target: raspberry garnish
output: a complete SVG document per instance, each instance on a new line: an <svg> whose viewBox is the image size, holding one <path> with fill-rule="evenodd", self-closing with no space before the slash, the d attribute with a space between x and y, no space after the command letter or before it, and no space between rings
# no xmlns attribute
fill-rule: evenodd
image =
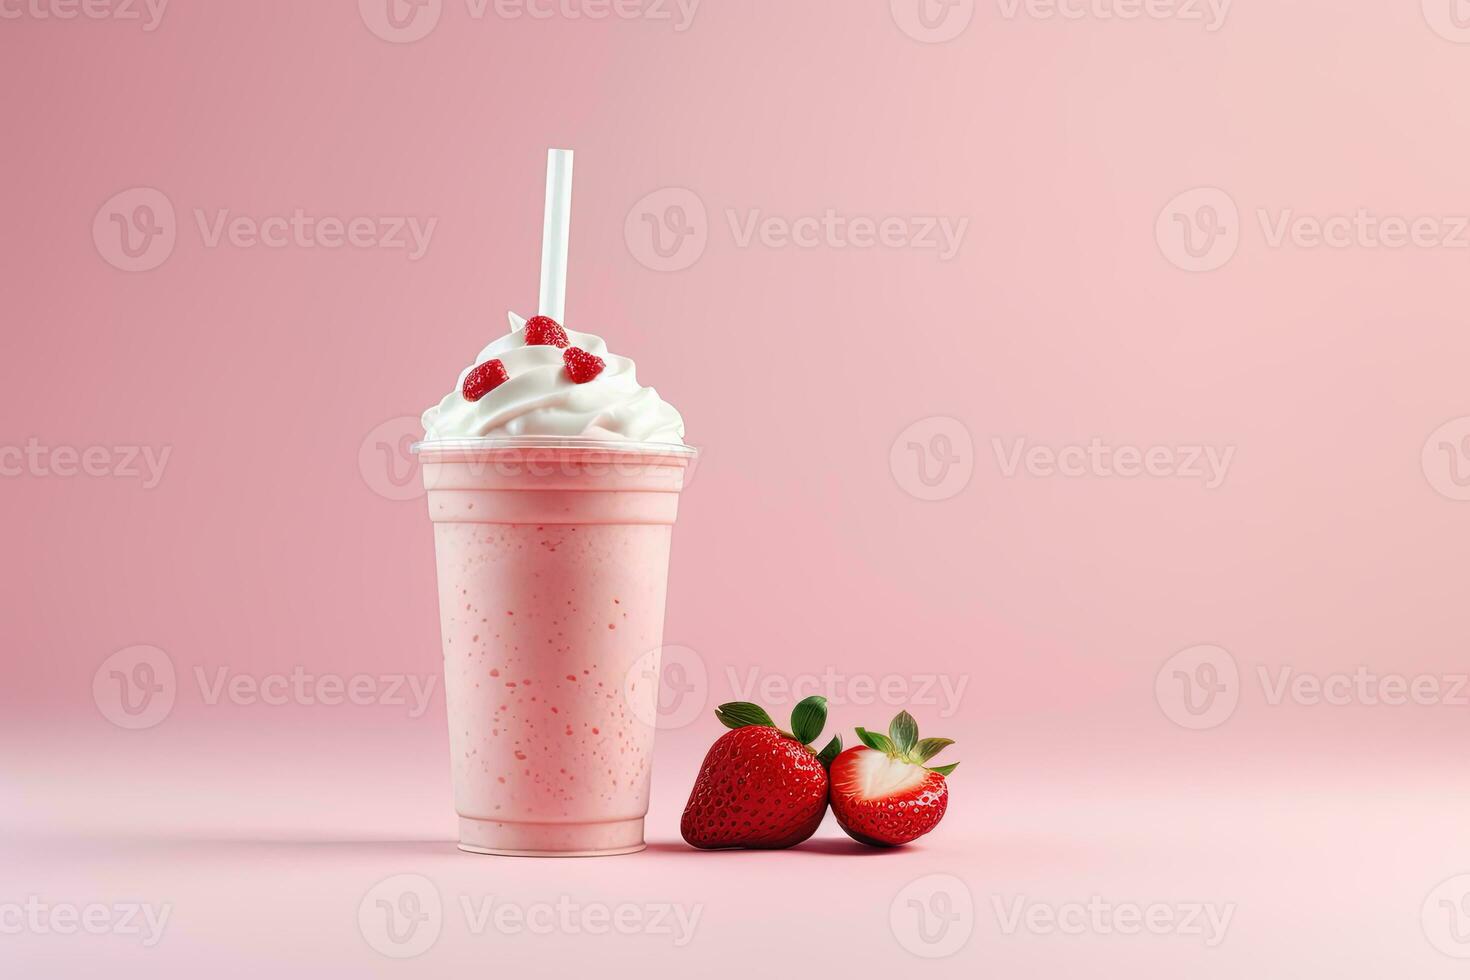
<svg viewBox="0 0 1470 980"><path fill-rule="evenodd" d="M563 348L568 346L569 340L564 328L552 318L538 315L527 321L525 328L525 337L527 346L542 345L547 345Z"/></svg>
<svg viewBox="0 0 1470 980"><path fill-rule="evenodd" d="M470 402L475 402L510 378L507 371L500 359L492 359L473 368L466 377L462 387L463 397Z"/></svg>
<svg viewBox="0 0 1470 980"><path fill-rule="evenodd" d="M600 358L576 347L570 347L565 350L563 355L567 373L574 382L578 384L589 382L598 376L606 366L605 362Z"/></svg>

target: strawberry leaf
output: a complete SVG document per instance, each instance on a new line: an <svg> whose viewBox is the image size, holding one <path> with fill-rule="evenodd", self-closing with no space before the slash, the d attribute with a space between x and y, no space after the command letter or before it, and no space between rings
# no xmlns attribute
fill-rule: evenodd
<svg viewBox="0 0 1470 980"><path fill-rule="evenodd" d="M914 754L918 762L923 763L928 761L948 746L954 744L954 740L945 738L925 738L920 740L915 748Z"/></svg>
<svg viewBox="0 0 1470 980"><path fill-rule="evenodd" d="M901 756L907 756L912 752L918 741L918 727L914 718L906 711L902 711L891 721L889 735Z"/></svg>
<svg viewBox="0 0 1470 980"><path fill-rule="evenodd" d="M831 762L842 752L842 741L840 735L836 735L827 743L817 756L819 761L823 764L824 768L830 768Z"/></svg>
<svg viewBox="0 0 1470 980"><path fill-rule="evenodd" d="M748 702L731 702L720 705L716 710L716 718L729 729L736 729L753 725L775 727L775 724L766 711L759 706Z"/></svg>
<svg viewBox="0 0 1470 980"><path fill-rule="evenodd" d="M791 729L796 739L804 745L810 744L818 738L825 724L827 715L827 701L825 697L815 695L802 700L796 705L791 717Z"/></svg>
<svg viewBox="0 0 1470 980"><path fill-rule="evenodd" d="M868 747L892 756L894 749L893 744L888 737L880 733L872 732L858 726L855 730L860 741Z"/></svg>
<svg viewBox="0 0 1470 980"><path fill-rule="evenodd" d="M930 771L938 773L947 778L957 767L960 763L952 763L942 766L934 767L930 767Z"/></svg>

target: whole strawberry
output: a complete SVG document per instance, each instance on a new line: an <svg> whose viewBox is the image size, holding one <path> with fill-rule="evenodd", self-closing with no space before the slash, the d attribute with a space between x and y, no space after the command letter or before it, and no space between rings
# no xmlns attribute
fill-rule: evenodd
<svg viewBox="0 0 1470 980"><path fill-rule="evenodd" d="M873 846L894 846L907 843L933 830L946 811L948 799L947 777L959 763L929 768L923 765L954 741L942 738L919 739L917 723L905 710L893 719L887 736L857 727L856 732L863 744L841 753L831 765L830 782L831 806L840 826L853 839Z"/></svg>
<svg viewBox="0 0 1470 980"><path fill-rule="evenodd" d="M723 704L716 711L716 717L731 730L720 737L707 753L681 820L681 835L696 848L786 848L804 841L814 833L825 814L828 797L827 764L841 752L841 740L835 736L819 754L808 747L821 733L826 721L826 699L815 695L800 702L792 713L790 733L778 729L763 708L743 701Z"/></svg>

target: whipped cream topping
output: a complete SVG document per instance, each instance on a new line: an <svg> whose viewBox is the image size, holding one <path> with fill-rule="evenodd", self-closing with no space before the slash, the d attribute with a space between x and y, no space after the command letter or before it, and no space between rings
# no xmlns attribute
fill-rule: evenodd
<svg viewBox="0 0 1470 980"><path fill-rule="evenodd" d="M684 427L681 415L652 388L639 385L633 360L609 353L601 337L566 330L571 345L603 359L607 365L595 379L579 385L571 380L565 369L562 348L548 345L527 346L524 333L525 319L509 313L511 332L493 341L460 374L454 390L422 415L426 441L479 437L537 436L585 438L683 444ZM499 358L510 378L475 402L466 401L462 393L465 378L476 365Z"/></svg>

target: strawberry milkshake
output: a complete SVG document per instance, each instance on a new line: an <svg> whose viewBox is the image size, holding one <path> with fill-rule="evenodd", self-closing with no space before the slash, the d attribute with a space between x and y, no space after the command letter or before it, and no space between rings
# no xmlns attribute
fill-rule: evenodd
<svg viewBox="0 0 1470 980"><path fill-rule="evenodd" d="M545 315L525 321L511 313L509 333L489 344L460 375L457 388L424 414L425 440L418 446L434 529L454 791L462 850L491 854L569 856L627 853L643 849L671 534L685 473L696 452L683 444L683 419L654 389L638 384L633 361L611 354L598 336L570 331Z"/></svg>

